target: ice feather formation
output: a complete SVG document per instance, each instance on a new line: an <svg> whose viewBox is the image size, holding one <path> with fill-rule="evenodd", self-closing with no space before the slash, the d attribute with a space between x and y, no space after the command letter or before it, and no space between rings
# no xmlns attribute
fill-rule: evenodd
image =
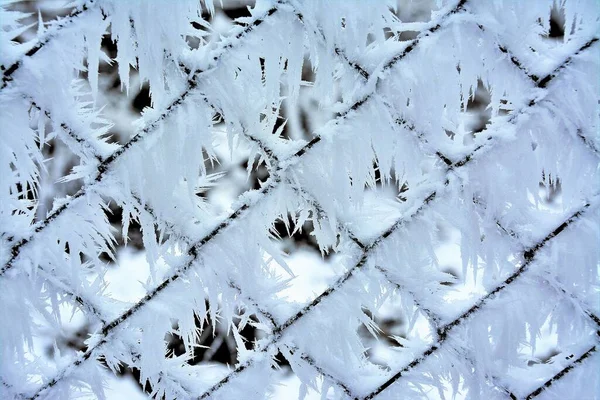
<svg viewBox="0 0 600 400"><path fill-rule="evenodd" d="M154 398L270 398L278 384L277 357L285 357L300 384L299 399L319 391L321 398L535 398L597 398L600 381L593 371L598 363L599 217L599 9L593 0L485 1L439 1L427 22L403 21L397 2L260 1L215 41L208 17L216 12L212 1L149 1L79 0L72 3L72 13L53 22L40 22L32 41L16 41L30 26L22 25L26 15L12 10L10 0L2 3L0 41L3 78L0 93L0 230L0 397L10 399L104 398L104 370L139 369L141 383ZM282 295L296 275L276 242L275 224L283 221L290 234L311 221L320 252L337 255L325 288L301 302ZM123 238L133 222L140 224L149 271L142 296L131 302L113 298L104 255L115 259L116 238L107 216L110 202L122 209ZM207 166L217 161L216 138L221 122L231 151L242 144L250 149L249 173L264 163L269 177L257 187L242 194L224 212L197 194L222 182ZM98 89L100 64L117 62L122 91L131 89L131 67L149 87L153 105L143 110L124 145L109 140L114 121L103 111ZM52 210L40 210L41 176L48 172L43 147L60 140L80 161L62 181L81 183L79 191L54 199ZM236 341L237 359L230 369L188 364L207 321L220 321ZM408 334L392 336L392 356L383 364L374 362L359 330L364 328L376 339L382 333L374 317L392 302L408 320ZM312 90L320 109L332 117L313 131L310 141L293 137L300 123L290 116L290 135L283 135L282 110L297 107L306 86ZM37 340L61 332L72 317L88 319L92 332L79 352L43 354ZM464 124L470 102L481 87L489 93L489 121L476 133ZM455 276L445 272L438 233L442 226L456 235L461 272ZM548 363L532 362L544 331L560 350ZM548 42L550 12L564 15L564 39ZM177 334L184 342L183 355L170 354L165 338ZM256 343L246 343L239 332L248 323L262 333ZM543 196L560 179L560 202L550 205ZM110 38L118 48L114 61L100 49L103 38ZM396 201L378 197L382 187L399 191ZM314 82L303 81L303 69L314 72Z"/></svg>

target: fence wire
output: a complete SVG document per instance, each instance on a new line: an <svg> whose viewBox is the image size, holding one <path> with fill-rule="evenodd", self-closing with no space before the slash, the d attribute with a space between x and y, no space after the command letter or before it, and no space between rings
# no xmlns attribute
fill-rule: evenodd
<svg viewBox="0 0 600 400"><path fill-rule="evenodd" d="M95 362L102 349L118 336L120 326L146 307L162 292L195 266L205 246L238 221L279 186L295 184L283 178L288 170L295 168L296 161L315 149L322 140L318 135L286 159L280 160L270 148L244 127L244 134L247 140L256 143L273 168L270 178L251 203L245 203L223 219L219 225L198 241L194 241L177 227L161 220L149 204L141 202L135 193L130 193L137 202L133 207L148 214L159 225L166 226L167 233L175 235L187 244L189 260L171 271L165 279L139 301L116 318L109 318L92 299L85 298L67 283L40 268L40 275L58 291L77 302L88 315L102 324L98 332L100 340L75 357L53 377L31 394L18 394L22 398L33 399L49 394L56 384L70 375L84 362ZM263 341L256 352L265 352L278 348L286 331L300 322L327 298L344 289L359 270L368 270L368 260L387 239L402 227L415 222L434 202L443 201L446 188L454 184L450 178L457 170L468 166L495 147L494 137L458 161L454 161L440 150L434 149L416 123L408 120L384 101L396 123L412 132L433 153L446 167L444 177L435 185L437 189L420 199L414 199L412 210L394 223L391 227L369 243L364 243L352 232L344 228L346 221L341 220L339 235L348 237L361 252L357 262L334 283L296 313L279 325L270 311L245 294L235 281L231 285L260 318L266 321L272 328L267 340ZM310 349L294 348L291 352L300 354L303 360L325 378L337 386L350 398L372 399L390 388L408 372L414 369L439 351L455 329L467 323L469 319L495 299L499 293L509 290L536 262L536 255L565 230L577 229L576 223L589 209L597 207L598 199L594 197L586 200L583 206L532 246L523 247L521 262L511 274L452 321L443 324L443 318L429 309L418 289L403 286L391 279L386 266L378 266L370 272L379 276L381 280L410 294L435 330L434 342L422 353L365 396L356 396L351 385L328 371L310 353ZM86 152L92 152L98 161L94 180L35 225L32 235L13 244L10 258L0 271L0 277L13 268L20 257L25 257L28 243L38 240L39 234L88 194L95 191L97 186L129 150L155 135L161 122L178 109L192 92L198 91L202 84L202 71L194 71L184 66L189 76L187 86L159 117L107 158L94 151L94 147L65 123L60 123L66 135L72 139ZM390 58L375 78L360 63L350 60L339 47L335 47L333 56L357 74L365 85L372 79L376 79L371 91L335 117L335 122L350 121L349 117L378 95L380 84L393 69L418 47L423 38L433 35L456 14L467 13L467 0L461 0L453 8L433 22L428 30L422 32L398 54ZM551 90L551 82L561 74L577 55L592 47L599 39L594 36L545 76L539 77L528 73L524 63L510 53L510 49L501 43L494 44L508 57L501 62L509 62L539 89ZM218 67L220 58L232 51L257 27L277 13L285 2L281 1L261 16L250 21L244 30L231 38L225 38L215 52L211 66ZM525 397L529 399L535 398L580 365L597 351L597 343L579 356L568 365ZM90 5L74 12L59 22L23 56L33 58L48 41L58 37L62 27L77 24L77 17L93 6L91 1ZM244 361L217 383L201 394L187 393L200 399L207 398L226 385L232 384L237 376L256 363L264 362L262 357L256 356ZM577 303L600 331L600 319L576 295L563 287L559 287L560 294ZM1 90L7 87L22 64L22 59L8 66L1 66L4 73ZM509 387L501 383L490 373L486 372L486 377L512 400L518 398ZM534 107L541 107L533 96L527 107L514 113L509 121L516 124L518 115ZM499 232L517 242L521 233L510 231L497 221ZM308 198L316 210L322 209L318 201L302 188L293 188ZM579 138L598 156L598 149L582 133ZM203 98L216 114L221 111L207 98ZM162 371L166 379L178 380L175 376L168 376L170 371ZM33 98L27 97L33 107L41 111ZM140 343L131 343L132 352L136 351ZM53 117L48 111L43 111L50 121ZM302 13L295 11L299 19L304 22ZM323 32L316 27L317 33L324 38ZM467 354L466 362L474 363ZM480 30L485 31L485 26L479 25ZM483 205L474 199L475 205Z"/></svg>

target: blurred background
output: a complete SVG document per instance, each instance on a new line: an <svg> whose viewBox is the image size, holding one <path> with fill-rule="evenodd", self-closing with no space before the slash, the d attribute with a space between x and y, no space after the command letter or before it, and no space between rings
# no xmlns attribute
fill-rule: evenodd
<svg viewBox="0 0 600 400"><path fill-rule="evenodd" d="M224 127L218 120L214 126L214 145L219 161L209 166L209 173L223 174L219 184L198 195L225 213L239 195L250 189L256 189L269 177L265 164L248 169L248 164L255 162L249 148L242 144L229 149ZM335 274L331 265L336 262L336 254L321 254L313 236L311 223L307 222L301 231L290 237L283 221L275 225L275 233L282 239L277 242L288 256L287 262L297 276L285 294L291 299L303 302L321 292ZM128 94L123 91L116 64L101 63L100 69L98 105L104 107L103 114L113 122L111 141L125 144L135 132L132 124L151 103L149 88L140 82L135 70L131 70L131 86ZM139 226L131 223L127 247L121 236L121 210L112 203L109 216L118 242L116 262L105 256L109 269L106 278L110 283L110 291L115 298L124 301L135 301L145 294L142 284L149 274ZM401 339L416 335L422 338L427 338L429 328L426 321L417 321L416 326L409 327L407 316L401 315L397 297L391 296L374 317L380 329L375 338L364 327L360 332L371 361L386 367ZM60 181L80 161L59 139L53 139L44 149L46 160L41 180L37 218L42 220L51 208L53 199L76 193L81 185L79 181L65 182ZM334 116L319 106L319 101L311 90L311 83L315 80L307 57L301 79L306 83L301 87L300 100L293 110L284 102L276 128L285 124L281 133L283 137L310 140L315 129ZM208 321L189 364L208 363L233 366L237 361L236 345L231 334L223 326L212 327ZM38 16L45 22L70 14L71 10L67 1L55 0L16 1L7 8L30 14L25 21L34 25L21 35L20 42L35 36ZM90 324L83 318L74 318L59 337L40 338L49 357L58 349L61 353L86 350L84 342L90 332ZM218 40L221 34L226 34L236 18L249 16L248 8L254 2L239 0L224 0L216 4L216 14L203 16L210 24L210 40ZM150 389L139 384L139 371L123 368L119 377L106 370L107 397L111 399L126 398L130 400L147 398L146 394ZM458 232L440 224L437 234L441 244L436 252L444 271L462 281ZM481 83L465 114L464 129L475 135L484 129L490 118L488 92ZM398 0L396 14L402 22L428 21L436 1ZM275 388L274 398L296 398L300 383L291 372L284 358L280 356L281 385ZM560 179L543 175L539 184L550 204L560 195ZM561 40L564 18L558 9L552 10L549 40ZM406 184L378 188L391 202L402 202ZM183 343L177 335L167 337L169 351L176 355L185 354ZM107 34L102 43L102 50L111 58L116 57L116 47ZM539 357L531 362L545 362L554 354L551 346L540 346ZM240 334L251 344L257 337L257 331L250 325L246 325ZM407 31L395 35L396 40L411 40L419 33ZM321 398L316 392L309 392L309 398ZM191 37L189 46L198 46ZM448 131L447 135L452 138L455 133Z"/></svg>

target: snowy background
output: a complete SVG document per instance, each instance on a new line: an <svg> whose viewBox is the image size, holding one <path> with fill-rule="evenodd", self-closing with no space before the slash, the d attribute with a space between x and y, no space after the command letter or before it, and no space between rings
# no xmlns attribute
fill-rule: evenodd
<svg viewBox="0 0 600 400"><path fill-rule="evenodd" d="M312 233L312 226L307 222L302 230L290 235L284 223L278 223L274 244L286 254L285 261L295 276L280 295L303 305L331 284L342 270L343 260L334 252L322 253ZM258 160L248 158L252 151L243 143L229 143L223 124L214 124L214 147L219 160L208 171L219 177L219 185L209 185L200 193L214 208L224 213L229 212L239 195L252 188L257 189L268 177L267 167L252 168ZM359 332L371 361L384 367L401 364L402 356L396 351L397 345L424 346L431 340L429 323L421 316L403 315L401 300L390 287L389 296L373 318L378 328L373 336L364 326ZM150 273L139 226L130 226L127 246L121 236L121 210L113 205L110 216L118 241L115 260L105 257L109 267L105 277L108 282L111 297L126 304L133 304L146 294L145 284ZM132 125L145 107L150 106L150 93L147 85L140 85L136 72L132 72L129 94L124 91L118 76L117 64L100 63L99 92L97 104L104 105L103 113L114 123L111 140L123 145L134 132ZM435 233L438 244L435 251L441 271L449 275L447 285L453 287L453 301L467 306L477 297L485 294L481 276L463 275L461 256L461 234L454 228L440 221ZM332 117L332 113L321 109L311 88L314 77L307 57L302 77L303 84L297 106L292 108L285 101L276 126L286 138L310 140L315 130ZM66 183L59 181L77 162L76 157L57 139L45 148L46 170L41 179L39 217L43 217L50 208L53 198L75 193L81 185L76 181ZM237 357L235 340L225 325L205 328L190 364L208 363L214 365L215 372L236 364ZM85 349L84 341L93 328L83 315L65 310L62 337L39 337L35 346L50 357L56 352L66 353ZM396 220L403 210L403 187L400 183L399 187L379 185L365 196L370 218L377 218L380 222ZM447 132L447 136L475 135L485 128L490 116L488 105L491 96L481 84L465 113L459 132ZM138 382L140 371L124 369L121 375L115 376L107 368L106 375L107 398L132 400L147 398ZM215 41L231 27L233 19L249 15L244 1L225 0L213 16L205 16L212 26L208 32ZM33 25L40 18L45 21L68 14L70 10L62 1L48 0L37 2L16 2L10 8L32 13L30 18ZM406 1L399 1L397 17L404 23L428 21L435 6L435 1ZM280 383L272 394L275 399L296 398L301 383L281 356L280 364ZM548 363L560 351L554 334L543 328L538 345L530 361L531 365ZM561 205L561 184L550 177L540 177L540 193L546 209L551 210ZM564 17L555 9L552 14L551 28L547 41L561 41ZM184 353L182 340L174 334L169 340L169 348L176 356ZM249 343L258 338L259 332L248 324L240 333ZM367 237L372 223L357 216L353 223ZM116 46L106 37L101 46L108 57L115 58ZM309 389L307 399L318 399L321 395ZM424 388L433 399L438 396L435 388ZM35 26L23 33L23 39L35 34ZM407 41L415 36L405 31L402 38ZM448 381L448 394L452 390ZM287 277L281 267L282 277Z"/></svg>

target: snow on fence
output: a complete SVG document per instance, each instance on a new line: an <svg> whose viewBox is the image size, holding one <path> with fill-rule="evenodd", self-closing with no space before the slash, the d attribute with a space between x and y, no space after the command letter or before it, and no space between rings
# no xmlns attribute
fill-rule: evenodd
<svg viewBox="0 0 600 400"><path fill-rule="evenodd" d="M72 14L40 30L37 42L16 46L7 27L3 45L2 122L3 174L1 290L3 326L0 330L2 397L30 399L67 397L79 391L102 394L101 365L136 367L156 398L260 398L268 396L275 356L282 353L303 385L340 398L399 398L461 396L529 399L542 395L598 396L598 379L584 383L585 372L593 369L600 325L598 314L598 11L593 2L560 1L565 18L565 41L553 46L538 38L554 2L483 2L465 0L444 2L428 22L403 24L384 3L261 2L221 40L190 50L185 44L189 21L201 21L202 7L193 1L146 3L98 1L81 2ZM290 214L296 227L312 219L320 248L342 254L344 270L324 291L302 306L277 296L282 285L273 268L288 269L269 244L271 225ZM246 140L270 170L262 188L244 193L228 215L216 215L193 193L208 178L204 157L215 158L210 136L215 114L224 120L231 140ZM111 120L96 110L100 40L108 26L118 46L119 74L126 89L130 63L151 86L153 107L145 110L136 133L122 147L105 141ZM124 233L131 218L140 221L151 268L146 295L131 305L111 300L98 254L111 251L114 240L104 212L109 200L124 208ZM189 352L198 334L194 319L220 318L230 324L238 309L246 320L253 314L264 335L251 349L238 339L239 364L214 376L205 366L188 366L185 358L166 355L164 340L175 322ZM384 369L370 362L355 331L360 324L378 330L364 310L375 311L389 293L400 293L405 313L424 316L432 331L425 340L399 346L400 361ZM315 90L336 115L308 141L283 139L273 130L283 95L293 103L297 98L305 50L316 73ZM84 185L74 195L57 200L45 219L35 222L31 201L43 163L40 148L54 135L82 160L67 179L83 179ZM48 360L34 353L39 317L60 331L65 303L81 311L96 324L85 350ZM470 274L480 289L466 295L469 301L456 301L434 256L432 231L440 220L460 230L463 280ZM364 188L374 187L376 172L388 186L408 182L398 218L391 223L370 218ZM564 351L552 363L528 368L519 355L524 342L534 350L541 327L549 321ZM483 131L470 136L459 121L480 80L490 91L492 118ZM542 205L538 187L542 173L562 179L562 205L553 208ZM85 57L92 102L72 82ZM415 40L398 40L401 31L417 31ZM333 87L340 89L341 101L333 102Z"/></svg>

